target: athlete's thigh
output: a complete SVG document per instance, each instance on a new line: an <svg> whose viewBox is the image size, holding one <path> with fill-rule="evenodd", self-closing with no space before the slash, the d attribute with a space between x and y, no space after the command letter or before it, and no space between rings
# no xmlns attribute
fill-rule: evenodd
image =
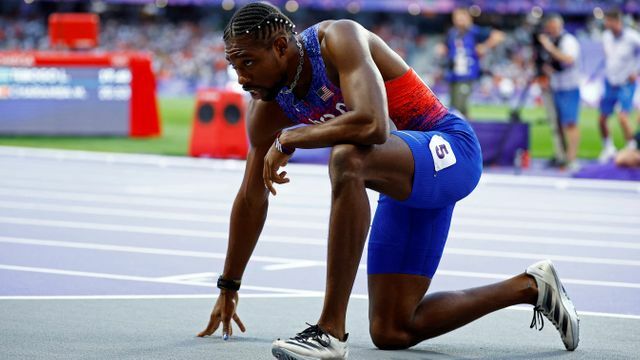
<svg viewBox="0 0 640 360"><path fill-rule="evenodd" d="M412 152L408 145L400 138L397 135L391 134L385 143L371 147L364 157L364 169L365 183L367 187L397 200L404 200L408 198L412 191L412 183L414 172L414 161Z"/></svg>

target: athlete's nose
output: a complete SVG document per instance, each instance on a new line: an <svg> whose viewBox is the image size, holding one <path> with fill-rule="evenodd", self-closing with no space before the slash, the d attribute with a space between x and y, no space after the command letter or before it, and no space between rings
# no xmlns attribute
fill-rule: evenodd
<svg viewBox="0 0 640 360"><path fill-rule="evenodd" d="M238 83L243 86L250 82L250 77L245 74L238 72Z"/></svg>
<svg viewBox="0 0 640 360"><path fill-rule="evenodd" d="M247 77L240 75L238 77L238 82L240 85L244 85L248 83L249 81L249 79Z"/></svg>

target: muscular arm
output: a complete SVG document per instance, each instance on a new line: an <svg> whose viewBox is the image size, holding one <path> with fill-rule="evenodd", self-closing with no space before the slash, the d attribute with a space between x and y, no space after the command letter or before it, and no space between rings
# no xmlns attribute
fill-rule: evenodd
<svg viewBox="0 0 640 360"><path fill-rule="evenodd" d="M349 143L367 145L384 143L389 135L389 129L386 93L382 77L373 60L369 46L369 39L370 33L355 22L345 20L337 21L327 28L323 42L326 57L338 71L342 93L349 111L329 121L319 125L303 127L288 131L281 136L280 140L283 145L296 148L312 148L325 147L343 143Z"/></svg>
<svg viewBox="0 0 640 360"><path fill-rule="evenodd" d="M265 155L271 146L277 131L290 124L279 109L272 104L253 100L249 107L248 116L248 130L251 147L248 156L243 181L234 202L231 213L228 248L224 267L223 276L229 279L241 279L247 264L256 244L265 222L268 208L268 191L264 185L262 173Z"/></svg>

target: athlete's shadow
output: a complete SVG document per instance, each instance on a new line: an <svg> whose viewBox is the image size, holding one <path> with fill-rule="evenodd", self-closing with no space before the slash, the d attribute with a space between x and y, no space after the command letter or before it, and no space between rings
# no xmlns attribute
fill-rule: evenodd
<svg viewBox="0 0 640 360"><path fill-rule="evenodd" d="M507 356L498 357L492 356L479 359L503 360L524 359L533 359L556 358L560 358L563 356L570 356L575 353L570 351L562 350L555 350L551 351L541 352L536 353L520 354L514 354Z"/></svg>
<svg viewBox="0 0 640 360"><path fill-rule="evenodd" d="M562 350L556 350L543 352L527 353L513 353L507 356L503 355L491 354L491 351L484 350L485 354L482 354L483 350L479 348L476 353L467 355L459 354L454 355L436 351L423 349L416 349L389 351L385 351L368 348L360 348L358 352L353 352L354 357L372 359L399 360L429 360L452 359L473 359L500 360L531 359L558 358L570 355L573 353Z"/></svg>
<svg viewBox="0 0 640 360"><path fill-rule="evenodd" d="M398 360L402 360L445 359L466 359L466 357L459 356L455 356L431 350L421 349L396 350L392 351L386 351L373 348L355 346L351 348L352 358L373 359Z"/></svg>

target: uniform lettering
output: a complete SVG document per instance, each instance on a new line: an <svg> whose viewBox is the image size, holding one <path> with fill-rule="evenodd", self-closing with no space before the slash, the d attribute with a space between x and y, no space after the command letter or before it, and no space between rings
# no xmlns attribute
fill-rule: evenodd
<svg viewBox="0 0 640 360"><path fill-rule="evenodd" d="M320 117L320 119L316 120L308 118L307 120L309 123L316 124L321 124L336 117L337 116L344 114L348 111L346 105L340 102L336 104L335 109L341 114L337 115L330 113L325 114Z"/></svg>

